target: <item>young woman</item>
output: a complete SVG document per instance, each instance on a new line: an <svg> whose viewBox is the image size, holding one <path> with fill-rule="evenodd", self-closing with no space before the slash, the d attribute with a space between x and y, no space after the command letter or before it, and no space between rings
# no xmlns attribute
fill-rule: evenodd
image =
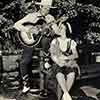
<svg viewBox="0 0 100 100"><path fill-rule="evenodd" d="M68 37L70 32L69 33L70 29L69 27L68 29L69 23L65 22L60 22L59 24L59 28L58 33L59 37L55 38L51 43L50 49L51 57L54 62L56 65L55 72L54 72L56 76L56 78L63 92L63 97L62 95L63 100L72 100L71 96L70 96L69 92L74 82L76 74L80 74L79 66L77 65L76 60L78 57L78 55L76 47L77 45L75 41Z"/></svg>

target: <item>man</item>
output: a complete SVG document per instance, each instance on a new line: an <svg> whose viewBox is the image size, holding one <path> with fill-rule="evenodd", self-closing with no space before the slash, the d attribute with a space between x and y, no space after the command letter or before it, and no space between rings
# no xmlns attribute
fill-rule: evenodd
<svg viewBox="0 0 100 100"><path fill-rule="evenodd" d="M57 26L54 22L54 17L52 15L48 14L50 9L50 8L54 8L56 7L52 7L52 0L42 0L41 2L37 2L34 4L40 5L40 10L38 12L34 12L27 15L23 18L15 23L14 28L21 32L29 32L30 28L24 25L26 23L30 23L30 27L32 24L38 23L36 22L40 20L38 19L42 19L45 20L46 23L50 25L52 26L50 27L54 30L55 34L57 32L57 28L56 28ZM23 81L23 88L22 92L25 93L29 91L30 87L28 83L29 79L29 75L28 68L29 70L28 66L29 67L28 65L31 61L32 59L33 47L30 47L23 45L23 49L24 49L23 53L22 60L20 63L20 69ZM43 46L44 49L48 44L47 42L48 40L47 38L43 40L45 42L42 42Z"/></svg>

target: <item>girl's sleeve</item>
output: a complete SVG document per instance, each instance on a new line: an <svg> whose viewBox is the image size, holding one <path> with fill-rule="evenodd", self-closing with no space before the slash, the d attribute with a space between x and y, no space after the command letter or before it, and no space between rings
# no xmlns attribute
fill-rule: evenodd
<svg viewBox="0 0 100 100"><path fill-rule="evenodd" d="M51 43L49 51L50 51L52 57L53 56L57 55L57 48L56 39L54 39Z"/></svg>

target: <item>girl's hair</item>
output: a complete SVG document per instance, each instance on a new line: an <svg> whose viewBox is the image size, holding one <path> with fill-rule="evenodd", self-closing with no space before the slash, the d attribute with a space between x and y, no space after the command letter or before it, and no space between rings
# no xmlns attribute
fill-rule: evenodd
<svg viewBox="0 0 100 100"><path fill-rule="evenodd" d="M66 37L71 37L72 29L70 24L66 21L65 21L61 24L64 24L66 27Z"/></svg>

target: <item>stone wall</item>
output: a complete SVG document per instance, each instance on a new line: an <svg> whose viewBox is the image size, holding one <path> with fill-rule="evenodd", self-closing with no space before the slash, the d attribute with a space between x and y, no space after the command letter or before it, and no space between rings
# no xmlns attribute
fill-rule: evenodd
<svg viewBox="0 0 100 100"><path fill-rule="evenodd" d="M0 75L1 83L3 84L2 86L7 90L12 90L21 88L22 84L21 76L20 72L19 63L22 58L20 57L22 57L22 53L14 54L14 53L12 54L8 53L4 53L4 55L3 53L1 57L0 55ZM32 85L37 87L40 88L40 76L41 78L40 73L40 66L39 68L40 63L39 50L35 51L34 52L34 56L33 54L32 62L29 67L30 67L31 71L32 69L32 74L33 74L31 78L32 79L31 81Z"/></svg>
<svg viewBox="0 0 100 100"><path fill-rule="evenodd" d="M2 67L1 65L2 69L2 82L5 89L18 89L19 87L20 82L19 84L20 80L20 78L18 64L17 60L22 56L20 55L8 55L6 56L2 56L2 60L1 58L2 62Z"/></svg>

